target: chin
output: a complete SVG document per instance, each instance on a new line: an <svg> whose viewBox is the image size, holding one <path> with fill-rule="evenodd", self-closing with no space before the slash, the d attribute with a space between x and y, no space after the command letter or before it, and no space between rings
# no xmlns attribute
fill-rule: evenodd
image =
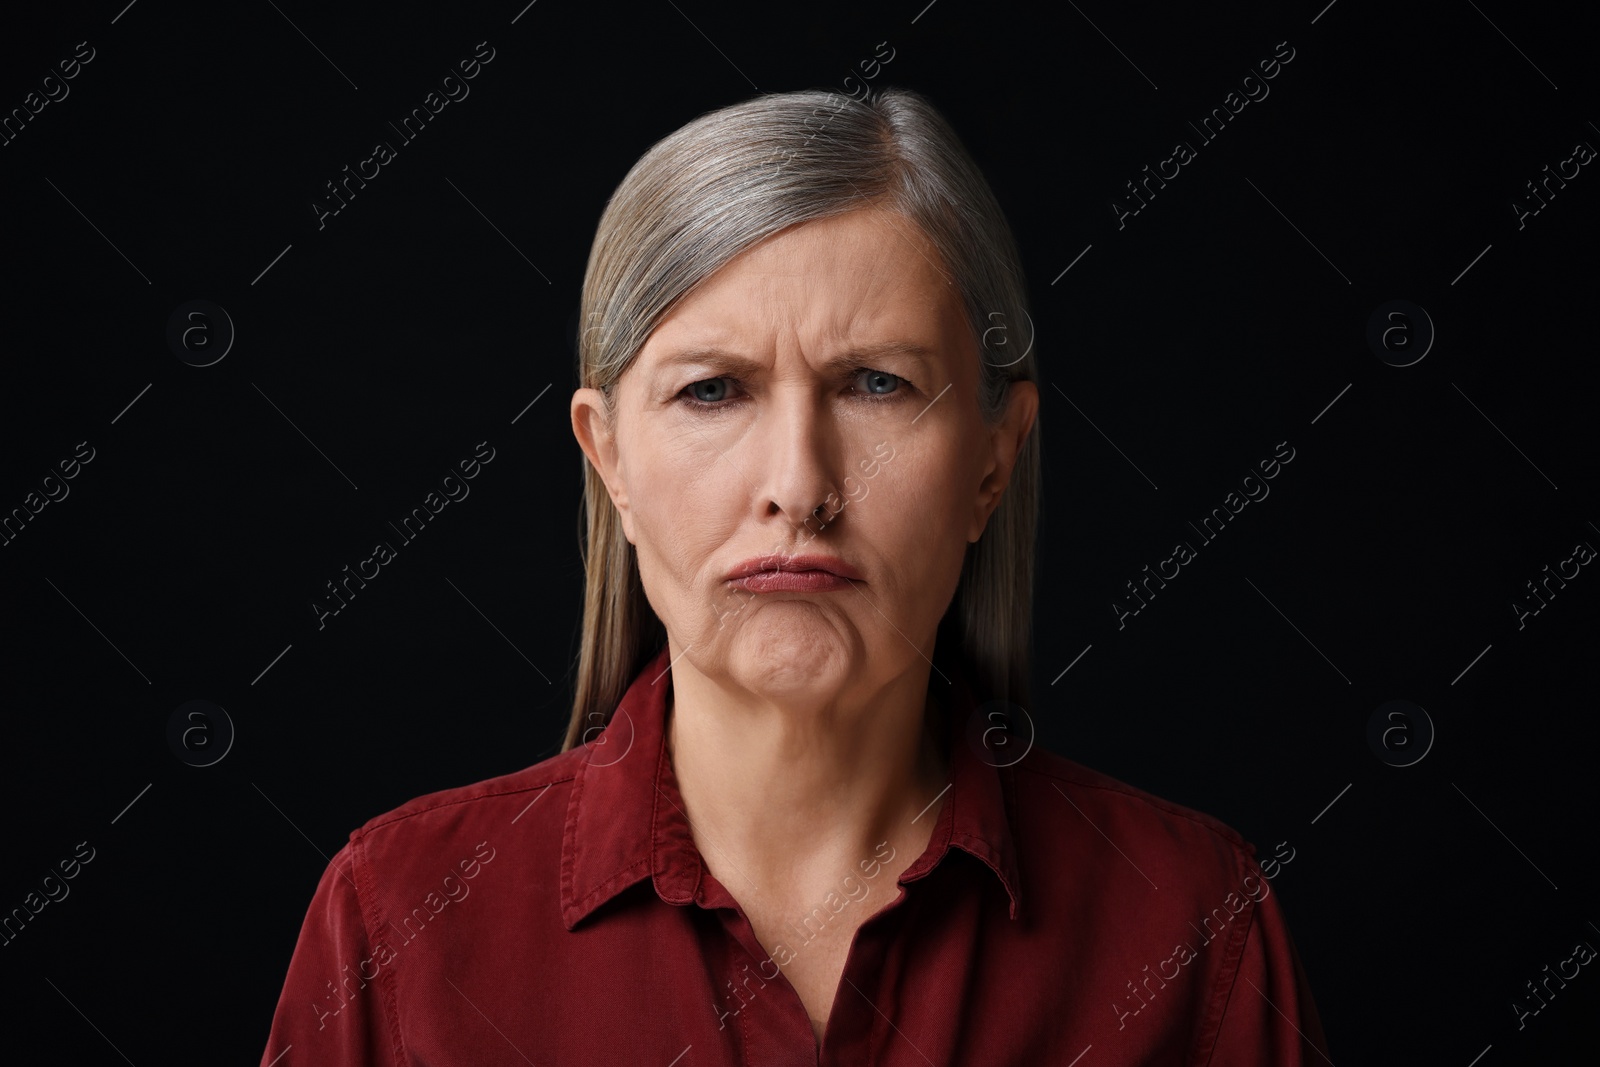
<svg viewBox="0 0 1600 1067"><path fill-rule="evenodd" d="M819 617L801 619L786 611L772 613L770 618L748 623L730 651L729 671L751 690L772 693L812 691L820 685L840 681L850 672L855 661L863 652L858 641Z"/></svg>

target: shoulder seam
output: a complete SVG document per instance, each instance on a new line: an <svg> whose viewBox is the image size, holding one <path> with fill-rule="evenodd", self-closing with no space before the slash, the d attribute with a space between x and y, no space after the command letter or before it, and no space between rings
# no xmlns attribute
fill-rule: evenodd
<svg viewBox="0 0 1600 1067"><path fill-rule="evenodd" d="M1254 931L1260 914L1260 901L1251 899L1249 921L1236 928L1232 933L1223 962L1217 974L1217 988L1212 994L1206 1009L1205 1027L1196 1037L1192 1058L1195 1063L1209 1067L1217 1051L1217 1043L1221 1038L1223 1021L1240 977L1245 950Z"/></svg>
<svg viewBox="0 0 1600 1067"><path fill-rule="evenodd" d="M380 915L376 914L377 903L369 885L365 890L361 884L371 877L370 865L365 862L365 842L363 833L359 830L351 834L350 843L352 883L355 889L369 949L377 944ZM381 968L375 980L396 1063L405 1061L405 1047L399 1016L392 968Z"/></svg>
<svg viewBox="0 0 1600 1067"><path fill-rule="evenodd" d="M1212 816L1205 815L1121 783L1107 783L1088 781L1076 776L1064 776L1039 767L1022 767L1016 769L1090 789L1095 789L1124 796L1171 815L1182 818L1230 844L1241 858L1249 859L1253 847L1238 831Z"/></svg>
<svg viewBox="0 0 1600 1067"><path fill-rule="evenodd" d="M479 793L456 799L439 801L413 810L377 816L352 833L366 834L416 816L454 806L492 798L545 789L557 784L574 780L575 773L538 783Z"/></svg>

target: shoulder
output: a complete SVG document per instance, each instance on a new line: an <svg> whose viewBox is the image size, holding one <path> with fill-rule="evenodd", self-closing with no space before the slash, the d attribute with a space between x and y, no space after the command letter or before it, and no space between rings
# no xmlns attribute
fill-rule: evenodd
<svg viewBox="0 0 1600 1067"><path fill-rule="evenodd" d="M1023 857L1052 856L1068 866L1087 855L1127 865L1158 886L1180 884L1209 890L1235 883L1256 870L1255 847L1230 826L1208 814L1168 800L1038 747L1011 769L1015 824Z"/></svg>
<svg viewBox="0 0 1600 1067"><path fill-rule="evenodd" d="M1227 823L1036 747L1010 770L1011 820L1018 839L1019 863L1033 901L1032 926L1064 950L1051 958L1073 958L1078 971L1105 977L1111 1015L1100 1015L1106 1031L1118 1030L1130 1063L1177 1062L1180 1048L1189 1050L1188 1063L1305 1063L1293 1050L1307 1034L1319 1049L1326 1045L1270 880L1282 864L1273 860L1257 865L1254 847Z"/></svg>
<svg viewBox="0 0 1600 1067"><path fill-rule="evenodd" d="M407 865L407 860L437 862L439 852L514 838L521 844L560 839L566 816L566 798L585 753L579 748L546 759L518 771L421 795L370 819L350 834L350 847L369 861L391 867Z"/></svg>

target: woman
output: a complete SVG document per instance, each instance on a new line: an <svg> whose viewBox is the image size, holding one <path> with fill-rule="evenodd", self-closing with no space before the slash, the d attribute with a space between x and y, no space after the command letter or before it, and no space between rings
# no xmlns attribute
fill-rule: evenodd
<svg viewBox="0 0 1600 1067"><path fill-rule="evenodd" d="M321 879L299 940L263 1062L349 1064L532 1063L723 1064L1299 1064L1323 1055L1321 1029L1281 913L1249 846L1227 827L1010 738L992 709L1026 701L1033 544L1039 480L1036 370L1031 352L1002 358L985 331L1026 320L1025 291L1012 239L995 198L947 125L921 96L893 90L864 102L821 92L769 95L701 117L655 145L630 171L603 213L587 269L572 426L585 457L588 583L575 705L562 754L514 774L420 798L357 829Z"/></svg>

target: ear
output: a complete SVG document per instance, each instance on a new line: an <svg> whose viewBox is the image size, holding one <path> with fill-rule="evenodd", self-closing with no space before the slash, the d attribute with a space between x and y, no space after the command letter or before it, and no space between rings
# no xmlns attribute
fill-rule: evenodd
<svg viewBox="0 0 1600 1067"><path fill-rule="evenodd" d="M585 387L575 390L571 401L570 410L573 433L588 461L599 474L621 519L625 535L631 544L634 540L626 484L612 419L607 412L604 394L598 389Z"/></svg>
<svg viewBox="0 0 1600 1067"><path fill-rule="evenodd" d="M1009 482L1016 461L1036 419L1038 407L1038 391L1034 382L1016 379L1008 386L1006 411L998 424L990 428L990 450L988 454L988 466L979 485L967 538L970 544L980 539Z"/></svg>

